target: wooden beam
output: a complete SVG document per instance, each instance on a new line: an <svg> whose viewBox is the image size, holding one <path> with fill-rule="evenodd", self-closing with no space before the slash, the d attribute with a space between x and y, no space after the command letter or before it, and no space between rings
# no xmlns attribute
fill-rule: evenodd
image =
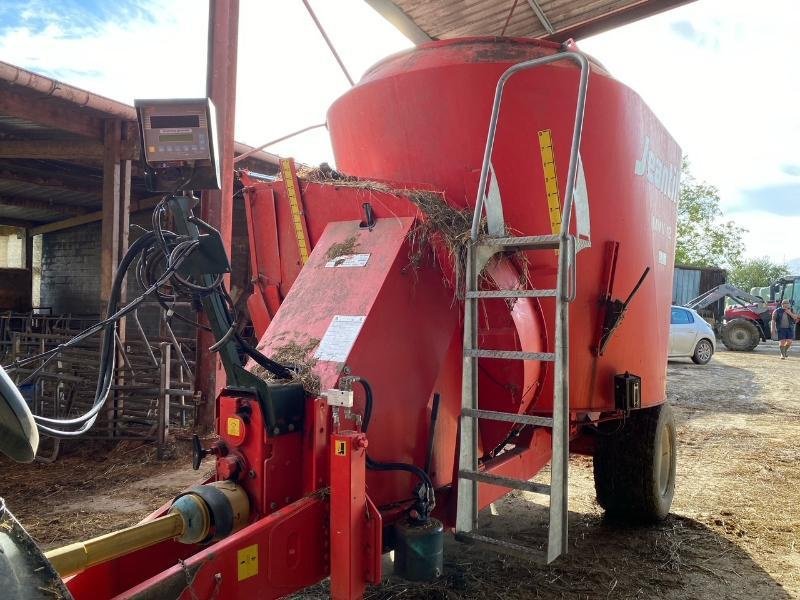
<svg viewBox="0 0 800 600"><path fill-rule="evenodd" d="M120 166L121 144L121 124L119 120L106 120L103 159L103 198L101 240L100 291L100 297L103 313L107 307L111 294L114 275L117 268L119 252L119 221L121 179Z"/></svg>
<svg viewBox="0 0 800 600"><path fill-rule="evenodd" d="M0 114L12 116L50 128L79 135L98 141L102 141L103 125L103 120L89 115L78 107L72 106L51 98L35 98L14 92L12 87L10 91L0 92Z"/></svg>
<svg viewBox="0 0 800 600"><path fill-rule="evenodd" d="M37 226L30 229L30 235L35 236L62 230L102 220L102 211L95 212L55 222Z"/></svg>
<svg viewBox="0 0 800 600"><path fill-rule="evenodd" d="M23 248L24 252L23 263L24 268L32 272L33 266L33 236L30 235L30 230L26 228L25 244L24 242Z"/></svg>
<svg viewBox="0 0 800 600"><path fill-rule="evenodd" d="M23 141L0 141L0 158L18 158L64 160L83 160L87 159L101 161L104 156L104 145L95 141L81 140L68 141L64 140L27 140ZM128 143L120 149L121 158L128 160L139 159L136 144Z"/></svg>
<svg viewBox="0 0 800 600"><path fill-rule="evenodd" d="M91 209L79 206L75 206L50 202L51 201L30 198L26 198L2 196L0 199L0 206L12 207L51 212L66 216L71 215L81 215L92 211Z"/></svg>
<svg viewBox="0 0 800 600"><path fill-rule="evenodd" d="M55 188L91 195L96 197L99 201L102 197L102 182L98 180L98 184L88 184L78 180L69 180L60 178L46 177L34 174L25 174L8 170L0 170L0 180L23 183L38 187Z"/></svg>
<svg viewBox="0 0 800 600"><path fill-rule="evenodd" d="M0 217L0 226L6 226L26 229L34 227L36 225L34 222L1 216Z"/></svg>
<svg viewBox="0 0 800 600"><path fill-rule="evenodd" d="M120 165L121 169L120 207L119 214L119 249L117 258L118 264L127 252L129 245L130 214L131 206L131 161L127 160L123 160ZM127 301L127 286L123 285L121 292L120 302L123 304ZM120 337L124 343L125 338L125 327L121 324L120 331Z"/></svg>
<svg viewBox="0 0 800 600"><path fill-rule="evenodd" d="M64 220L32 227L30 231L30 235L41 235L75 227L102 220L103 211L97 211L88 214ZM130 202L130 214L135 213L140 211L152 209L161 199L161 195ZM0 224L4 221L0 216ZM32 225L27 222L27 226ZM23 227L26 225L18 225Z"/></svg>

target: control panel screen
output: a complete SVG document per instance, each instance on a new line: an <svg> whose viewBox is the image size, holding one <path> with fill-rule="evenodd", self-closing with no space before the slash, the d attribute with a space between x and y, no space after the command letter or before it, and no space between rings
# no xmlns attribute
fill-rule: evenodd
<svg viewBox="0 0 800 600"><path fill-rule="evenodd" d="M190 115L152 115L150 118L150 124L152 128L162 129L162 128L195 127L200 127L200 116L196 114Z"/></svg>
<svg viewBox="0 0 800 600"><path fill-rule="evenodd" d="M187 133L185 134L173 134L159 135L158 138L159 142L191 142L195 139L192 133Z"/></svg>

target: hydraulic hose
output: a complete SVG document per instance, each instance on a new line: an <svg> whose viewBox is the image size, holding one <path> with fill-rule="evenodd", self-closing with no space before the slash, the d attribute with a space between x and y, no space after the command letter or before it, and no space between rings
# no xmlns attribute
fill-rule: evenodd
<svg viewBox="0 0 800 600"><path fill-rule="evenodd" d="M103 334L100 346L99 370L94 399L89 410L77 417L59 419L33 415L40 433L56 438L73 438L82 435L92 427L105 404L114 383L116 360L116 336L120 319L137 308L149 296L154 296L158 302L169 314L198 327L203 326L174 312L169 304L188 297L196 304L203 298L216 293L221 297L229 329L211 350L233 341L258 364L281 379L292 379L293 372L288 368L266 357L238 335L233 303L223 284L222 276L217 277L211 285L199 285L178 273L178 268L199 245L199 241L162 228L162 218L167 209L166 204L169 197L165 196L154 209L152 217L152 231L147 231L131 244L114 275L106 315L103 320L87 328L68 341L43 353L17 360L8 367L9 371L40 361L39 365L26 377L25 382L32 380L63 351L100 332ZM119 304L125 279L135 261L135 279L143 291L135 300L119 309ZM172 288L168 291L161 289L168 284ZM211 227L199 221L206 229Z"/></svg>
<svg viewBox="0 0 800 600"><path fill-rule="evenodd" d="M367 453L366 460L366 465L368 469L378 471L405 471L413 474L421 480L432 496L433 491L433 484L428 474L422 469L409 463L382 462L373 460ZM362 421L362 430L366 435L371 419L373 404L373 391L368 381L361 377L355 377L350 381L360 384L364 391L365 395L365 406Z"/></svg>
<svg viewBox="0 0 800 600"><path fill-rule="evenodd" d="M172 251L167 261L167 268L162 276L138 297L120 310L116 310L121 292L122 282L133 259L151 240L147 234L134 243L123 259L115 275L106 319L100 323L96 324L55 350L59 350L73 345L104 327L98 382L94 401L91 409L79 417L71 419L52 419L40 416L33 416L40 432L56 438L68 438L80 436L91 428L104 405L113 383L115 366L115 354L114 343L119 319L132 311L160 286L165 284L184 260L196 247L198 243L191 241L180 242ZM68 426L83 425L78 429L69 431L54 429L46 425Z"/></svg>

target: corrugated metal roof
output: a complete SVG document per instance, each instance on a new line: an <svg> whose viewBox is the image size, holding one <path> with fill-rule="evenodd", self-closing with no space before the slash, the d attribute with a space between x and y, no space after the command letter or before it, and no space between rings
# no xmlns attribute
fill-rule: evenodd
<svg viewBox="0 0 800 600"><path fill-rule="evenodd" d="M365 0L416 44L431 40L473 36L500 36L545 38L556 41L586 37L693 1L689 0Z"/></svg>

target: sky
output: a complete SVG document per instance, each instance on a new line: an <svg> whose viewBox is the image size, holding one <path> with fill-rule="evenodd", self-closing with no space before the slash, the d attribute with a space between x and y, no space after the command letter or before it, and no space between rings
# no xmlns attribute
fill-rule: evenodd
<svg viewBox="0 0 800 600"><path fill-rule="evenodd" d="M617 78L638 91L687 153L695 177L719 187L725 217L748 229L744 239L747 255L800 264L800 249L793 243L800 224L800 74L795 57L800 8L798 0L774 0L758 3L747 0L699 0L688 5L579 42L579 47L599 59ZM0 5L0 59L126 103L138 97L189 97L205 95L207 0L1 0ZM235 139L256 146L295 130L325 121L327 106L350 87L299 0L241 0ZM375 13L363 0L310 0L352 76L357 80L369 66L387 55L411 47L411 43ZM268 148L273 153L292 156L309 164L333 160L325 129L319 129Z"/></svg>

